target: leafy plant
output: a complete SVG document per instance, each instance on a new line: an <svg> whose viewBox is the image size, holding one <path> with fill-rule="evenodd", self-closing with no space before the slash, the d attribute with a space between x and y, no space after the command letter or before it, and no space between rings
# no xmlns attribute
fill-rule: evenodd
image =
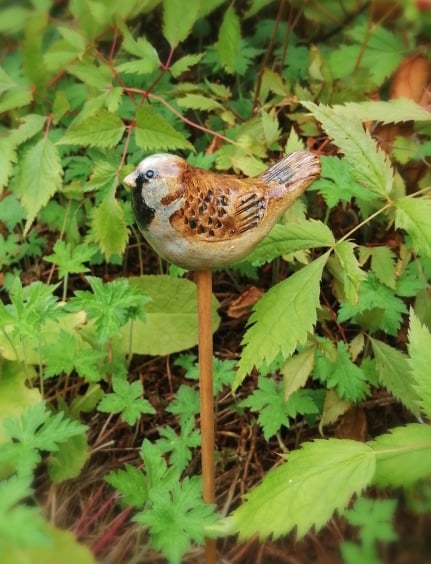
<svg viewBox="0 0 431 564"><path fill-rule="evenodd" d="M238 533L239 537L277 538L295 529L300 537L323 526L337 511L358 528L359 544L341 543L344 560L377 560L377 543L394 541L390 521L396 502L376 499L381 488L408 492L429 480L431 395L428 373L431 338L431 280L429 57L430 12L423 2L359 5L356 0L332 1L329 9L320 2L253 0L241 3L213 0L185 3L181 0L74 0L62 4L47 0L0 7L0 261L2 266L0 316L0 455L1 461L0 536L7 549L0 559L18 562L17 549L35 561L58 560L58 553L74 562L94 560L72 536L45 523L33 498L50 499L42 489L79 476L85 511L77 523L68 511L64 527L76 530L85 543L89 526L101 522L100 540L91 547L102 560L116 546L117 521L106 526L96 478L84 488L86 476L111 454L109 469L125 459L125 467L109 473L107 481L134 511L134 521L148 533L149 544L174 563L205 537ZM305 148L321 154L322 175L246 260L214 275L213 328L217 347L214 368L220 430L217 440L219 474L230 481L221 523L213 508L203 504L197 458L198 366L192 351L197 343L196 288L189 274L156 258L137 233L122 179L147 153L177 151L195 166L249 176L258 174L283 153ZM353 409L371 408L386 393L393 424L369 425L366 442L333 438L335 424ZM244 298L251 282L257 286L258 302L242 300L244 317L231 317L230 301ZM240 503L239 494L276 463ZM345 508L370 485L373 499L359 497L352 509ZM329 439L315 438L317 420ZM79 420L89 424L89 445ZM33 480L45 471L50 480ZM429 511L425 494L421 512ZM286 461L279 465L280 448Z"/></svg>

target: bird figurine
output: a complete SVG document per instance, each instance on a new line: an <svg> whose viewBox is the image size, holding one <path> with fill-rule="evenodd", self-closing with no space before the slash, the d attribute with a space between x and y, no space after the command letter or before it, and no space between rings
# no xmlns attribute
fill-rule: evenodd
<svg viewBox="0 0 431 564"><path fill-rule="evenodd" d="M212 172L193 166L179 156L161 153L150 156L141 161L135 170L124 178L123 183L131 189L132 206L137 224L147 241L160 256L180 267L191 270L206 270L220 267L241 261L269 232L280 217L320 174L321 166L319 156L303 149L289 154L260 174L251 178L239 178L233 175Z"/></svg>

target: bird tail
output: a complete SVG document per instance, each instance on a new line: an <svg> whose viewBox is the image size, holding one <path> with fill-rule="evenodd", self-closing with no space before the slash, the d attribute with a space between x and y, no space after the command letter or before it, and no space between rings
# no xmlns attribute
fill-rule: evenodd
<svg viewBox="0 0 431 564"><path fill-rule="evenodd" d="M266 170L266 171L259 175L266 183L270 184L277 183L286 187L289 191L302 193L313 181L319 177L321 170L321 164L319 156L307 150L301 150L289 154Z"/></svg>

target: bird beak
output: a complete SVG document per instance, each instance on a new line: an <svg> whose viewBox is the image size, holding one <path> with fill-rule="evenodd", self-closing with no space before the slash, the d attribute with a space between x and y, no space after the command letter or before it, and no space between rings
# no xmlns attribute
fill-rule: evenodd
<svg viewBox="0 0 431 564"><path fill-rule="evenodd" d="M131 189L136 188L136 180L137 176L136 171L133 171L133 172L126 176L123 180L123 184L129 188Z"/></svg>

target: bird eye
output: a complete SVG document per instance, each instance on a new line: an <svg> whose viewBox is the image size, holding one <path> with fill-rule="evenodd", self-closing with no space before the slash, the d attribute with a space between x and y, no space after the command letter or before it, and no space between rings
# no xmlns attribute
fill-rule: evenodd
<svg viewBox="0 0 431 564"><path fill-rule="evenodd" d="M144 173L144 176L147 181L148 180L152 179L154 176L154 171L150 169Z"/></svg>

